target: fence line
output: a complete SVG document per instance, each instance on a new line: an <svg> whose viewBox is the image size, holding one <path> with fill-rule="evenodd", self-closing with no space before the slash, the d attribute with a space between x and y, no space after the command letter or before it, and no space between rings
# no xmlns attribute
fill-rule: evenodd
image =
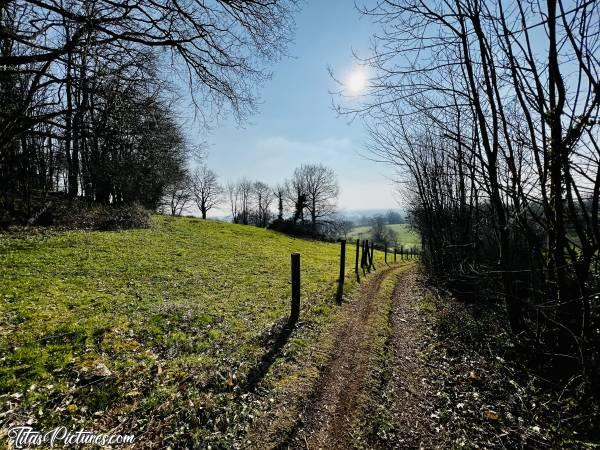
<svg viewBox="0 0 600 450"><path fill-rule="evenodd" d="M375 243L366 239L362 241L362 246L360 239L356 239L355 255L354 262L354 271L358 282L360 282L359 263L360 258L360 267L365 275L365 270L370 273L371 270L377 270L374 262L375 256ZM292 267L292 311L290 317L290 322L295 323L299 317L300 301L300 253L294 253L291 255ZM337 291L336 296L337 303L341 304L344 292L346 253L346 239L340 239L340 265ZM412 247L409 252L406 252L406 258L413 258L417 256L418 252ZM386 243L383 248L384 257L384 261L387 265L388 247ZM398 248L394 245L394 263L398 262L397 261ZM401 245L400 252L401 259L405 259L404 247Z"/></svg>

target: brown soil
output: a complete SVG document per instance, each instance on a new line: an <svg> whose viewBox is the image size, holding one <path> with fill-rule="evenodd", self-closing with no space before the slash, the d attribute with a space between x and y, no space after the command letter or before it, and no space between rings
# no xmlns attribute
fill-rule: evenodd
<svg viewBox="0 0 600 450"><path fill-rule="evenodd" d="M417 279L417 271L413 269L399 274L394 293L394 301L390 319L391 330L390 349L393 353L388 360L392 367L392 382L395 392L395 407L392 413L397 431L394 448L444 448L441 431L434 416L435 407L432 401L435 391L432 392L432 372L419 355L424 343L429 326L421 312L415 307L422 294Z"/></svg>
<svg viewBox="0 0 600 450"><path fill-rule="evenodd" d="M322 374L312 399L306 407L294 433L285 447L308 449L348 449L354 447L353 435L357 432L351 424L370 421L365 406L369 394L370 352L374 351L369 342L369 318L374 310L375 300L382 282L394 269L390 268L376 273L375 277L362 287L359 299L352 304L344 321L340 325L336 333L334 349L330 360ZM375 443L374 447L393 448L442 448L442 436L436 427L436 419L431 417L434 409L430 399L432 394L427 380L431 375L419 356L428 328L422 324L423 319L415 305L421 295L417 282L417 268L412 268L399 272L394 290L392 310L389 317L390 332L386 362L392 374L391 380L387 386L393 399L390 414L394 419L394 428L398 430L393 442ZM357 417L363 411L366 417Z"/></svg>
<svg viewBox="0 0 600 450"><path fill-rule="evenodd" d="M502 359L509 350L502 332L502 321L479 323L482 319L464 305L448 297L439 297L434 290L424 287L416 267L399 271L389 268L377 272L365 281L353 302L345 305L332 333L334 346L329 359L316 382L299 418L277 448L310 449L404 449L475 448L588 448L587 442L553 435L548 424L562 420L561 400L541 395L536 386L515 367L509 365ZM396 277L390 304L389 284L382 290L382 283L390 276Z"/></svg>
<svg viewBox="0 0 600 450"><path fill-rule="evenodd" d="M317 388L312 400L305 409L302 420L289 442L290 448L329 449L344 449L351 448L350 424L359 402L359 398L366 381L369 356L368 320L373 310L374 300L382 282L392 269L391 268L374 273L374 277L361 287L360 297L348 309L345 320L338 329L334 341L334 349L330 360L317 383Z"/></svg>

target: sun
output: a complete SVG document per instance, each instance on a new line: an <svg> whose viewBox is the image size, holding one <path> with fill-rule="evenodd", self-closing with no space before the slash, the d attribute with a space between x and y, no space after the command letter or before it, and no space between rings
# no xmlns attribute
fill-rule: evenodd
<svg viewBox="0 0 600 450"><path fill-rule="evenodd" d="M354 70L349 76L346 85L349 92L353 95L357 95L364 91L367 85L367 78L364 72L359 70Z"/></svg>

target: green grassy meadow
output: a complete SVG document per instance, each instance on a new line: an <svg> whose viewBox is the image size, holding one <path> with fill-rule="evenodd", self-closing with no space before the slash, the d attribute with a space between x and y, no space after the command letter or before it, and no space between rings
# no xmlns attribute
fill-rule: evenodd
<svg viewBox="0 0 600 450"><path fill-rule="evenodd" d="M411 228L411 226L407 224L393 224L391 225L385 225L396 233L399 245L403 245L405 247L420 247L421 241L419 234ZM348 239L370 239L370 227L368 226L354 227L348 235Z"/></svg>
<svg viewBox="0 0 600 450"><path fill-rule="evenodd" d="M149 442L227 446L246 433L255 416L270 405L268 400L243 386L249 375L269 368L270 386L285 386L298 378L314 376L314 368L305 368L301 360L319 352L319 340L336 315L335 295L339 268L339 245L293 238L259 228L196 219L154 216L151 229L110 232L62 231L10 232L0 236L0 429L30 419L39 429L62 425L134 433ZM276 359L269 352L275 336L290 312L290 255L293 251L302 253L302 296L301 321ZM350 293L358 284L354 276L354 247L348 246L346 266L346 293ZM380 265L384 255L376 252L376 260Z"/></svg>

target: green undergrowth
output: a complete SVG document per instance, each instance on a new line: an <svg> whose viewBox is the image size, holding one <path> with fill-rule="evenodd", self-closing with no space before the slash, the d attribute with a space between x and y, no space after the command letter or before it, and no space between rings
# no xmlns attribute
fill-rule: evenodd
<svg viewBox="0 0 600 450"><path fill-rule="evenodd" d="M272 377L269 386L286 385L298 377L309 376L313 369L300 367L293 362L319 352L321 334L336 317L335 297L339 267L339 245L294 238L259 228L194 219L154 216L151 229L110 232L59 231L48 230L0 235L0 421L4 434L10 425L27 423L43 429L59 425L134 433L141 442L221 448L243 447L245 436L255 421L272 403L262 379ZM302 253L302 298L301 321L291 333L284 328L290 305L290 255L293 251ZM357 285L353 272L354 248L349 246L346 261L345 293L349 296ZM375 261L382 265L383 254L376 252Z"/></svg>
<svg viewBox="0 0 600 450"><path fill-rule="evenodd" d="M480 304L466 304L447 296L430 291L421 304L432 320L434 337L423 354L430 367L437 367L435 381L435 411L448 439L457 448L557 448L584 449L600 447L599 433L600 409L597 404L590 405L581 393L577 377L561 384L549 380L550 376L534 372L527 364L528 357L515 343L508 330L506 315L501 306L492 303Z"/></svg>

